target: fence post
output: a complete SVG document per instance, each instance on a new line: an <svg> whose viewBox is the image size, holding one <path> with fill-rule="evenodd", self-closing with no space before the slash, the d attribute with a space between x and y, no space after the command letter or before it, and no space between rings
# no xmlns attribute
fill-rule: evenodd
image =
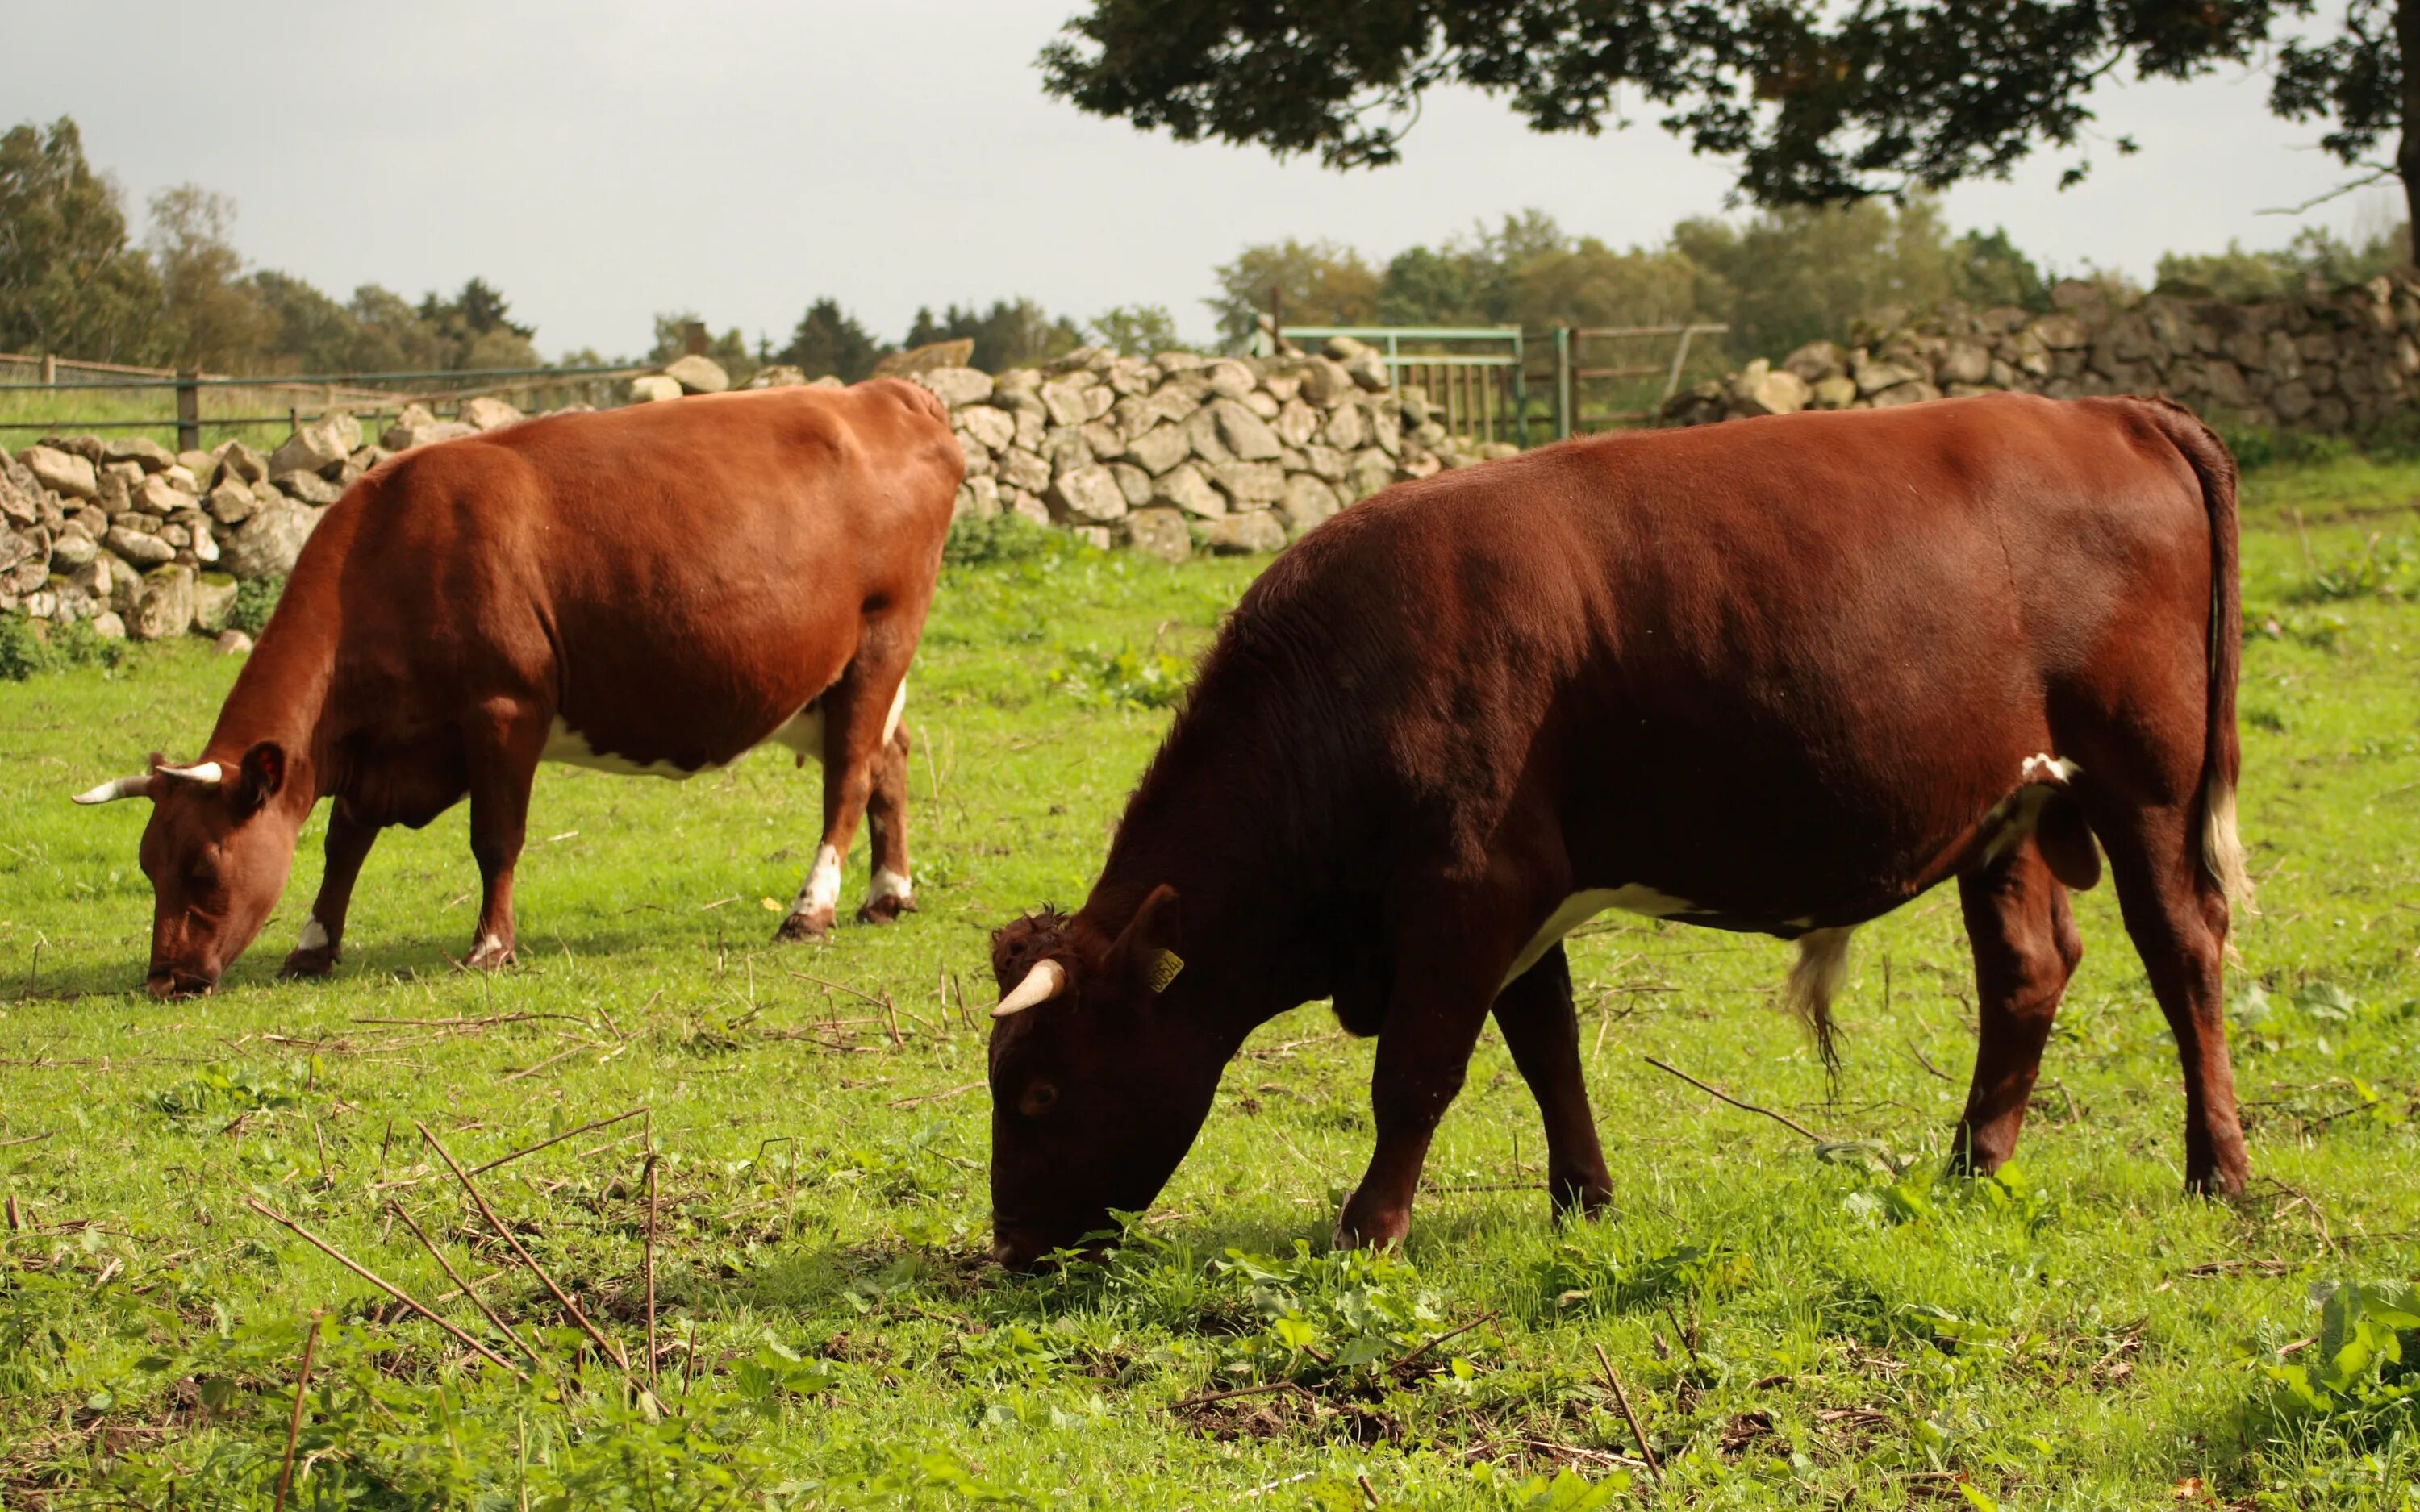
<svg viewBox="0 0 2420 1512"><path fill-rule="evenodd" d="M1571 330L1567 325L1558 325L1555 330L1556 384L1555 403L1557 440L1569 440L1574 434Z"/></svg>
<svg viewBox="0 0 2420 1512"><path fill-rule="evenodd" d="M1516 444L1526 451L1530 443L1527 400L1526 347L1523 333L1517 330L1512 334L1513 361L1512 371L1512 389L1514 438Z"/></svg>
<svg viewBox="0 0 2420 1512"><path fill-rule="evenodd" d="M57 361L55 354L46 353L41 357L41 382L46 386L54 385L57 378L56 366Z"/></svg>
<svg viewBox="0 0 2420 1512"><path fill-rule="evenodd" d="M178 372L176 394L178 440L179 452L199 450L201 445L198 369L189 368Z"/></svg>

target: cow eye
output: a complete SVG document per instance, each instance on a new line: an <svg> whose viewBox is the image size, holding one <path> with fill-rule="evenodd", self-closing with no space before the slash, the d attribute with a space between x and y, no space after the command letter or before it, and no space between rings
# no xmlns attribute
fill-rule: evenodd
<svg viewBox="0 0 2420 1512"><path fill-rule="evenodd" d="M1020 1099L1020 1111L1029 1116L1039 1116L1052 1107L1058 1099L1058 1090L1054 1085L1046 1081L1038 1081L1030 1085Z"/></svg>

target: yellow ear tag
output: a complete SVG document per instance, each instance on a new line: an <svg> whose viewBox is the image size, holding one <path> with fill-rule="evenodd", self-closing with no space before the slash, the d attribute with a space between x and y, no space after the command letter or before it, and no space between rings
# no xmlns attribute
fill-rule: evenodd
<svg viewBox="0 0 2420 1512"><path fill-rule="evenodd" d="M1148 982L1150 989L1155 995L1164 992L1184 968L1185 962L1173 952L1162 949L1154 958Z"/></svg>

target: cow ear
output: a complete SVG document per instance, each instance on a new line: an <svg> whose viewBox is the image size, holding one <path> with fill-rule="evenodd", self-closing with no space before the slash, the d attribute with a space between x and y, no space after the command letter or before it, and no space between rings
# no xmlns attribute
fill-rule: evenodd
<svg viewBox="0 0 2420 1512"><path fill-rule="evenodd" d="M229 796L238 813L247 815L262 807L283 788L287 774L287 755L282 746L275 741L260 741L249 748L242 757Z"/></svg>
<svg viewBox="0 0 2420 1512"><path fill-rule="evenodd" d="M1113 947L1112 958L1122 971L1154 995L1163 993L1184 968L1181 897L1172 887L1161 885L1149 895Z"/></svg>

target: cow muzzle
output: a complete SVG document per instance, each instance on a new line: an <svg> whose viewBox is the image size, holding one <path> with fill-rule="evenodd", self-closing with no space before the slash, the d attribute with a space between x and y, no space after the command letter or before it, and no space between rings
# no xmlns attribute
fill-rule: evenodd
<svg viewBox="0 0 2420 1512"><path fill-rule="evenodd" d="M210 995L214 990L217 979L196 973L168 968L155 968L147 976L146 985L148 995L161 1000Z"/></svg>

